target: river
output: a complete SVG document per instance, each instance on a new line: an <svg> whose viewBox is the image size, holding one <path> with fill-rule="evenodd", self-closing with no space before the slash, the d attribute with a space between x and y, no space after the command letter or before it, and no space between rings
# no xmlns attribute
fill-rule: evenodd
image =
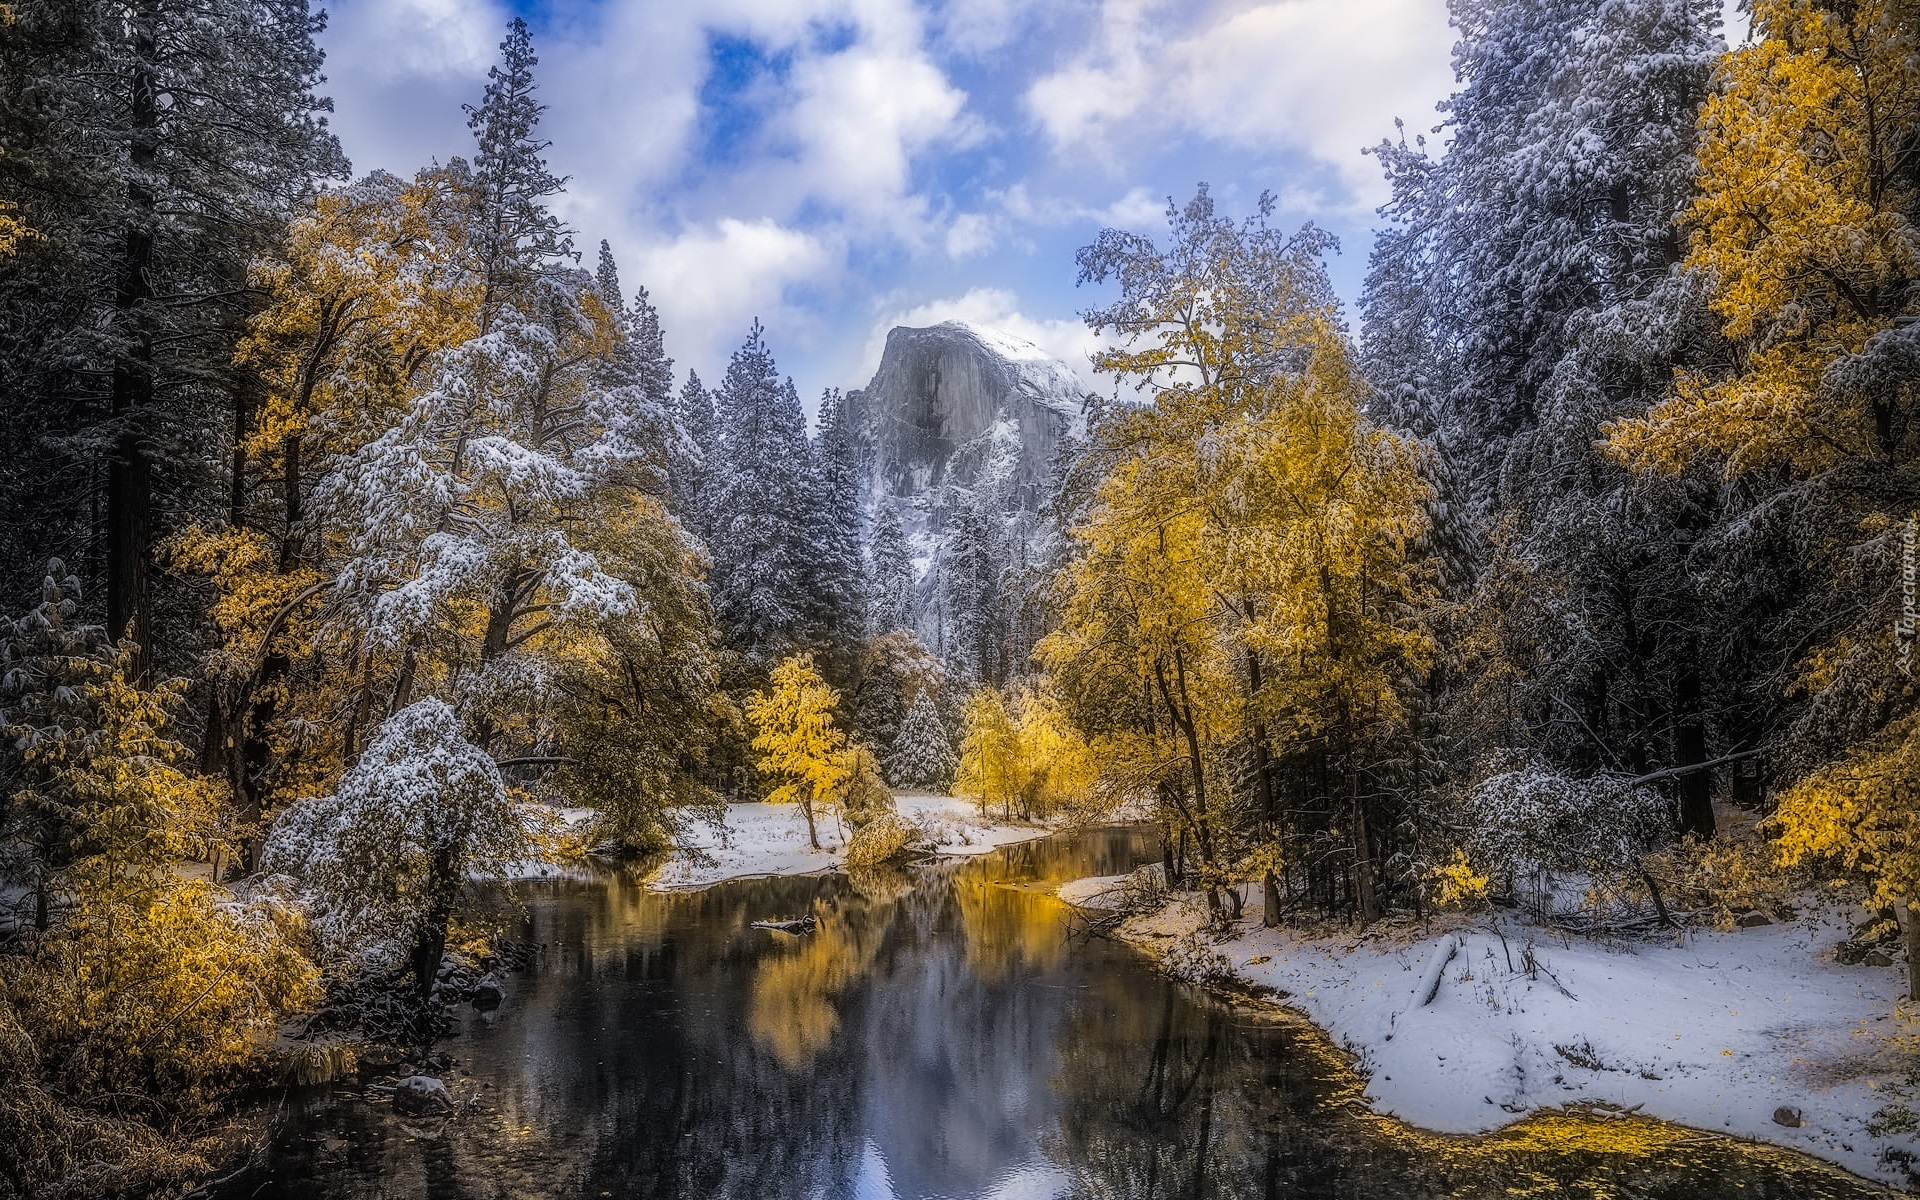
<svg viewBox="0 0 1920 1200"><path fill-rule="evenodd" d="M658 894L616 877L528 885L523 938L545 946L538 971L510 977L508 1002L442 1045L457 1062L447 1078L463 1109L451 1118L408 1120L353 1084L292 1095L264 1165L229 1183L221 1195L486 1200L501 1197L953 1198L1504 1197L1509 1195L1759 1200L1887 1194L1804 1157L1643 1120L1536 1119L1486 1139L1438 1138L1367 1113L1348 1065L1304 1022L1229 1006L1161 976L1133 949L1109 941L1069 937L1069 910L1045 891L1047 882L1124 872L1158 858L1156 842L1130 828L1069 833L971 858L875 874L737 880L694 893ZM813 912L818 930L800 937L750 927Z"/></svg>

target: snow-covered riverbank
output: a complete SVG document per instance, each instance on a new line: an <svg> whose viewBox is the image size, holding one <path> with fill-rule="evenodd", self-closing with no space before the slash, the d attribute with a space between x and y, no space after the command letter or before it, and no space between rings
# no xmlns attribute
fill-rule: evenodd
<svg viewBox="0 0 1920 1200"><path fill-rule="evenodd" d="M743 803L727 805L725 835L701 825L697 830L694 854L679 851L651 877L652 886L677 889L694 888L744 876L803 874L835 868L843 862L846 838L852 832L828 813L816 817L821 850L809 846L805 818L794 804ZM930 846L940 854L967 855L983 853L997 847L1044 836L1053 831L1044 826L982 818L975 802L951 796L911 792L896 795L897 812L923 829Z"/></svg>
<svg viewBox="0 0 1920 1200"><path fill-rule="evenodd" d="M1127 920L1119 934L1157 957L1192 963L1218 953L1218 965L1244 984L1269 988L1355 1055L1373 1109L1434 1131L1463 1134L1489 1131L1538 1110L1595 1105L1790 1147L1895 1185L1908 1183L1907 1164L1920 1165L1920 1144L1913 1126L1920 1072L1920 1023L1899 1009L1904 987L1901 966L1839 965L1832 955L1859 909L1836 903L1818 907L1800 921L1722 933L1702 929L1610 944L1558 935L1505 916L1381 924L1363 935L1346 930L1317 936L1263 927L1256 888L1242 919L1224 940L1205 933L1205 904L1196 896L1178 896L1156 913ZM1117 880L1084 880L1062 887L1063 900L1096 906Z"/></svg>

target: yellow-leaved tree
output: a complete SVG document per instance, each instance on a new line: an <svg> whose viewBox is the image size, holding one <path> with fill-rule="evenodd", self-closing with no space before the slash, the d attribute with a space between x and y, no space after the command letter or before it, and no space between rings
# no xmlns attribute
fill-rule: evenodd
<svg viewBox="0 0 1920 1200"><path fill-rule="evenodd" d="M1081 253L1083 280L1118 280L1122 298L1089 314L1088 323L1121 339L1095 365L1150 397L1150 402L1116 406L1097 423L1081 471L1098 473L1073 533L1080 553L1060 576L1062 623L1039 650L1074 720L1092 739L1119 789L1156 795L1172 835L1175 879L1189 846L1215 912L1223 898L1238 915L1238 881L1251 871L1265 883L1267 921L1277 919L1282 840L1312 852L1303 869L1309 892L1330 909L1343 891L1369 920L1381 912L1379 876L1401 780L1385 778L1404 716L1399 694L1425 666L1429 644L1420 619L1431 592L1409 549L1425 523L1418 449L1364 419L1365 384L1357 374L1320 258L1330 241L1312 226L1287 237L1268 227L1271 198L1244 223L1219 217L1204 187L1186 207L1169 209L1170 245L1111 229Z"/></svg>
<svg viewBox="0 0 1920 1200"><path fill-rule="evenodd" d="M1705 273L1715 286L1711 306L1741 351L1739 369L1724 376L1683 378L1676 398L1610 430L1613 451L1633 464L1679 470L1704 453L1720 457L1730 475L1781 465L1803 475L1824 472L1848 462L1897 464L1911 459L1917 434L1907 419L1915 394L1910 336L1897 333L1914 304L1912 285L1920 276L1920 233L1914 226L1915 185L1907 142L1920 107L1913 6L1903 0L1862 0L1842 6L1807 0L1756 0L1752 12L1758 39L1727 55L1700 119L1699 191L1687 218L1693 230L1686 268ZM1865 356L1837 379L1828 377L1836 363Z"/></svg>
<svg viewBox="0 0 1920 1200"><path fill-rule="evenodd" d="M809 654L787 657L773 669L767 690L754 692L746 707L756 731L751 744L761 755L758 768L778 783L768 797L769 802L798 803L805 817L811 848L819 850L815 808L831 802L849 767L843 751L846 735L834 725L833 713L839 701L838 692L823 681Z"/></svg>
<svg viewBox="0 0 1920 1200"><path fill-rule="evenodd" d="M1908 952L1909 998L1920 1001L1920 904L1920 714L1909 714L1839 761L1825 765L1788 790L1769 822L1778 834L1777 850L1783 865L1792 866L1809 861L1822 862L1866 879L1868 886L1867 904L1875 908L1893 907L1900 915Z"/></svg>
<svg viewBox="0 0 1920 1200"><path fill-rule="evenodd" d="M1920 180L1910 166L1920 126L1920 29L1911 0L1865 0L1840 6L1811 0L1755 0L1755 40L1727 55L1700 121L1699 175L1686 268L1703 276L1736 356L1726 369L1682 377L1672 398L1609 429L1609 451L1638 470L1676 474L1699 462L1718 466L1748 502L1727 539L1736 546L1774 539L1787 544L1742 573L1741 586L1792 612L1778 673L1788 681L1766 763L1788 786L1773 821L1783 862L1825 861L1865 878L1874 904L1920 901L1920 845L1913 837L1912 744L1919 698L1910 676L1913 637L1899 559L1920 490Z"/></svg>
<svg viewBox="0 0 1920 1200"><path fill-rule="evenodd" d="M1074 808L1087 811L1093 808L1097 773L1091 751L1044 680L1039 686L1024 685L1007 692L989 687L978 689L967 704L965 730L955 785L956 792L976 799L984 816L991 805L998 804L1009 819L1017 809L1022 819L1049 817Z"/></svg>
<svg viewBox="0 0 1920 1200"><path fill-rule="evenodd" d="M1299 373L1276 380L1259 416L1225 426L1218 438L1218 469L1234 481L1209 540L1221 579L1237 582L1244 606L1237 634L1261 686L1253 697L1257 717L1282 743L1332 768L1341 794L1322 797L1351 850L1357 904L1363 921L1382 915L1381 819L1375 799L1390 789L1380 750L1402 736L1407 718L1402 691L1430 665L1434 641L1421 616L1437 597L1432 572L1413 555L1413 543L1426 529L1429 491L1414 444L1365 420L1359 406L1366 393L1344 339L1329 323L1316 332Z"/></svg>

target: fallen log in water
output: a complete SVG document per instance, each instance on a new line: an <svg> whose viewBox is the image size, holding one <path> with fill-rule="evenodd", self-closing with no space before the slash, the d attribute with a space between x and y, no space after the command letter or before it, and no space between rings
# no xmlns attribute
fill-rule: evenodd
<svg viewBox="0 0 1920 1200"><path fill-rule="evenodd" d="M769 930L798 936L813 933L816 928L816 918L810 914L801 918L782 921L751 921L752 928Z"/></svg>

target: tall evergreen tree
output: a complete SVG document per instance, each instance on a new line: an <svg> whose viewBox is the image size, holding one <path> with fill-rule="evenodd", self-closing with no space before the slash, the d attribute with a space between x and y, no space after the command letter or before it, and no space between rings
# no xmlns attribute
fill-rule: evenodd
<svg viewBox="0 0 1920 1200"><path fill-rule="evenodd" d="M34 237L19 245L0 280L0 309L9 314L0 348L6 426L18 445L34 447L0 505L0 567L18 585L54 550L104 582L105 621L114 635L133 634L138 677L157 639L151 566L155 545L187 515L211 516L225 507L226 454L203 431L246 422L251 398L231 359L250 301L246 265L278 236L296 202L322 177L344 174L344 161L320 114L331 105L315 94L322 56L313 41L322 21L302 0L212 0L188 6L149 0L31 0L9 5L7 36L0 43L0 187Z"/></svg>
<svg viewBox="0 0 1920 1200"><path fill-rule="evenodd" d="M1703 367L1718 351L1698 285L1674 272L1682 251L1675 230L1692 188L1694 123L1718 52L1717 6L1694 0L1456 0L1458 91L1444 104L1451 141L1439 160L1402 141L1375 149L1394 189L1364 295L1366 363L1383 415L1420 431L1436 443L1432 538L1456 595L1473 595L1471 645L1504 647L1499 666L1482 655L1456 661L1437 678L1461 734L1453 743L1470 763L1512 748L1540 751L1566 769L1635 771L1704 762L1711 702L1694 547L1715 497L1703 481L1637 481L1595 450L1605 425L1666 391L1677 369ZM1680 782L1688 829L1711 830L1704 770Z"/></svg>
<svg viewBox="0 0 1920 1200"><path fill-rule="evenodd" d="M874 637L897 630L913 630L916 605L917 575L911 551L902 526L892 506L883 502L878 507L867 549L868 608L868 630Z"/></svg>
<svg viewBox="0 0 1920 1200"><path fill-rule="evenodd" d="M859 499L860 440L838 388L823 394L814 453L813 500L810 513L813 527L808 559L814 614L811 633L828 677L845 682L857 655L865 623L866 583L863 577Z"/></svg>
<svg viewBox="0 0 1920 1200"><path fill-rule="evenodd" d="M722 444L707 485L711 490L712 589L717 614L734 646L766 666L805 640L808 621L811 454L802 410L790 380L782 384L759 322L755 321L744 344L734 354L715 399Z"/></svg>
<svg viewBox="0 0 1920 1200"><path fill-rule="evenodd" d="M673 509L683 525L705 544L711 545L713 533L712 507L716 478L722 455L721 433L712 395L703 385L697 373L691 371L676 400L676 414L685 438L673 448L671 459Z"/></svg>
<svg viewBox="0 0 1920 1200"><path fill-rule="evenodd" d="M499 302L526 282L540 263L571 252L570 232L546 202L563 190L567 180L551 173L543 155L551 143L538 137L538 123L546 107L535 100L536 83L532 69L538 64L527 23L516 16L500 46L501 58L491 69L481 104L464 106L477 145L471 178L480 224L476 238L484 289L481 306L481 333L489 332Z"/></svg>
<svg viewBox="0 0 1920 1200"><path fill-rule="evenodd" d="M923 691L910 706L890 749L887 766L888 780L896 786L941 789L951 786L958 761L930 691Z"/></svg>

